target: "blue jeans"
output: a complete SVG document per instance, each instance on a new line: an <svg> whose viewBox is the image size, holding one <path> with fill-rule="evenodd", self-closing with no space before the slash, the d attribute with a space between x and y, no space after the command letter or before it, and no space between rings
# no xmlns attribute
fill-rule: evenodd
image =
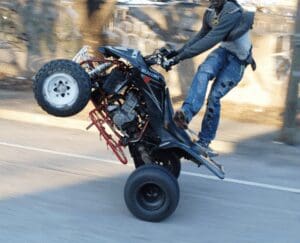
<svg viewBox="0 0 300 243"><path fill-rule="evenodd" d="M219 122L221 105L220 100L233 88L240 82L243 76L245 67L238 58L225 49L220 47L213 51L199 67L197 72L193 80L187 96L182 106L182 109L187 117L188 123L197 114L203 105L205 98L209 81L214 79L207 101L206 111L202 122L202 126L199 135L200 140L206 143L210 143L215 137Z"/></svg>

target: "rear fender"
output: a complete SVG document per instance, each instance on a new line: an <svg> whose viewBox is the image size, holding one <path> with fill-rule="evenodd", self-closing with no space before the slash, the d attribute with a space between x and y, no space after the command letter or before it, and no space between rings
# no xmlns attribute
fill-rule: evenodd
<svg viewBox="0 0 300 243"><path fill-rule="evenodd" d="M205 157L199 154L190 147L182 143L181 143L174 141L167 141L160 144L158 149L161 150L177 150L177 153L182 154L185 158L190 160L194 162L199 166L203 164L204 166L220 179L224 179L225 177L225 173L222 166L214 161L210 158L209 157Z"/></svg>

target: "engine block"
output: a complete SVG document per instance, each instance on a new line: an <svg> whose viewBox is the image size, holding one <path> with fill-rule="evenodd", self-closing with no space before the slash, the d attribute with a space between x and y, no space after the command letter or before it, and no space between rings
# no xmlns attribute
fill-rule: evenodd
<svg viewBox="0 0 300 243"><path fill-rule="evenodd" d="M135 108L138 104L138 100L134 94L132 93L134 92L129 92L126 96L125 101L122 106L114 105L109 106L108 109L111 113L112 111L112 118L113 122L117 125L118 128L122 130L122 127L123 125L132 121L137 117L137 114L135 110L134 111Z"/></svg>

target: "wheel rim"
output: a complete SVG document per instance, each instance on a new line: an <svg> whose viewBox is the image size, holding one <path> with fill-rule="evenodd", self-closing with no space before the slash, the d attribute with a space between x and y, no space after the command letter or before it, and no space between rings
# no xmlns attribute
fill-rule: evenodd
<svg viewBox="0 0 300 243"><path fill-rule="evenodd" d="M76 101L78 97L79 93L79 89L78 85L76 81L71 75L64 73L55 73L50 76L46 79L44 84L43 87L43 94L46 100L50 105L55 107L56 108L62 108L66 106L72 106Z"/></svg>
<svg viewBox="0 0 300 243"><path fill-rule="evenodd" d="M166 198L166 193L157 184L151 183L145 183L139 187L137 191L137 200L141 207L142 207L147 210L152 211L158 210L160 208L165 204Z"/></svg>

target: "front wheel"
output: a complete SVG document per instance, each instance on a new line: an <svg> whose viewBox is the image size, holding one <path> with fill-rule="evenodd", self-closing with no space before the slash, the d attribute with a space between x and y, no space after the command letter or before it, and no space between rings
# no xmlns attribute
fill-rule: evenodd
<svg viewBox="0 0 300 243"><path fill-rule="evenodd" d="M157 165L143 165L134 171L127 180L124 191L124 197L126 205L132 214L138 218L147 221L158 222L170 216L175 210L178 204L179 198L179 188L178 183L174 176L169 171L162 167Z"/></svg>
<svg viewBox="0 0 300 243"><path fill-rule="evenodd" d="M35 77L35 80L33 88L36 100L43 110L50 114L57 116L64 117L75 115L83 109L89 101L91 93L91 81L89 76L79 64L69 60L54 60L44 65L38 72Z"/></svg>

